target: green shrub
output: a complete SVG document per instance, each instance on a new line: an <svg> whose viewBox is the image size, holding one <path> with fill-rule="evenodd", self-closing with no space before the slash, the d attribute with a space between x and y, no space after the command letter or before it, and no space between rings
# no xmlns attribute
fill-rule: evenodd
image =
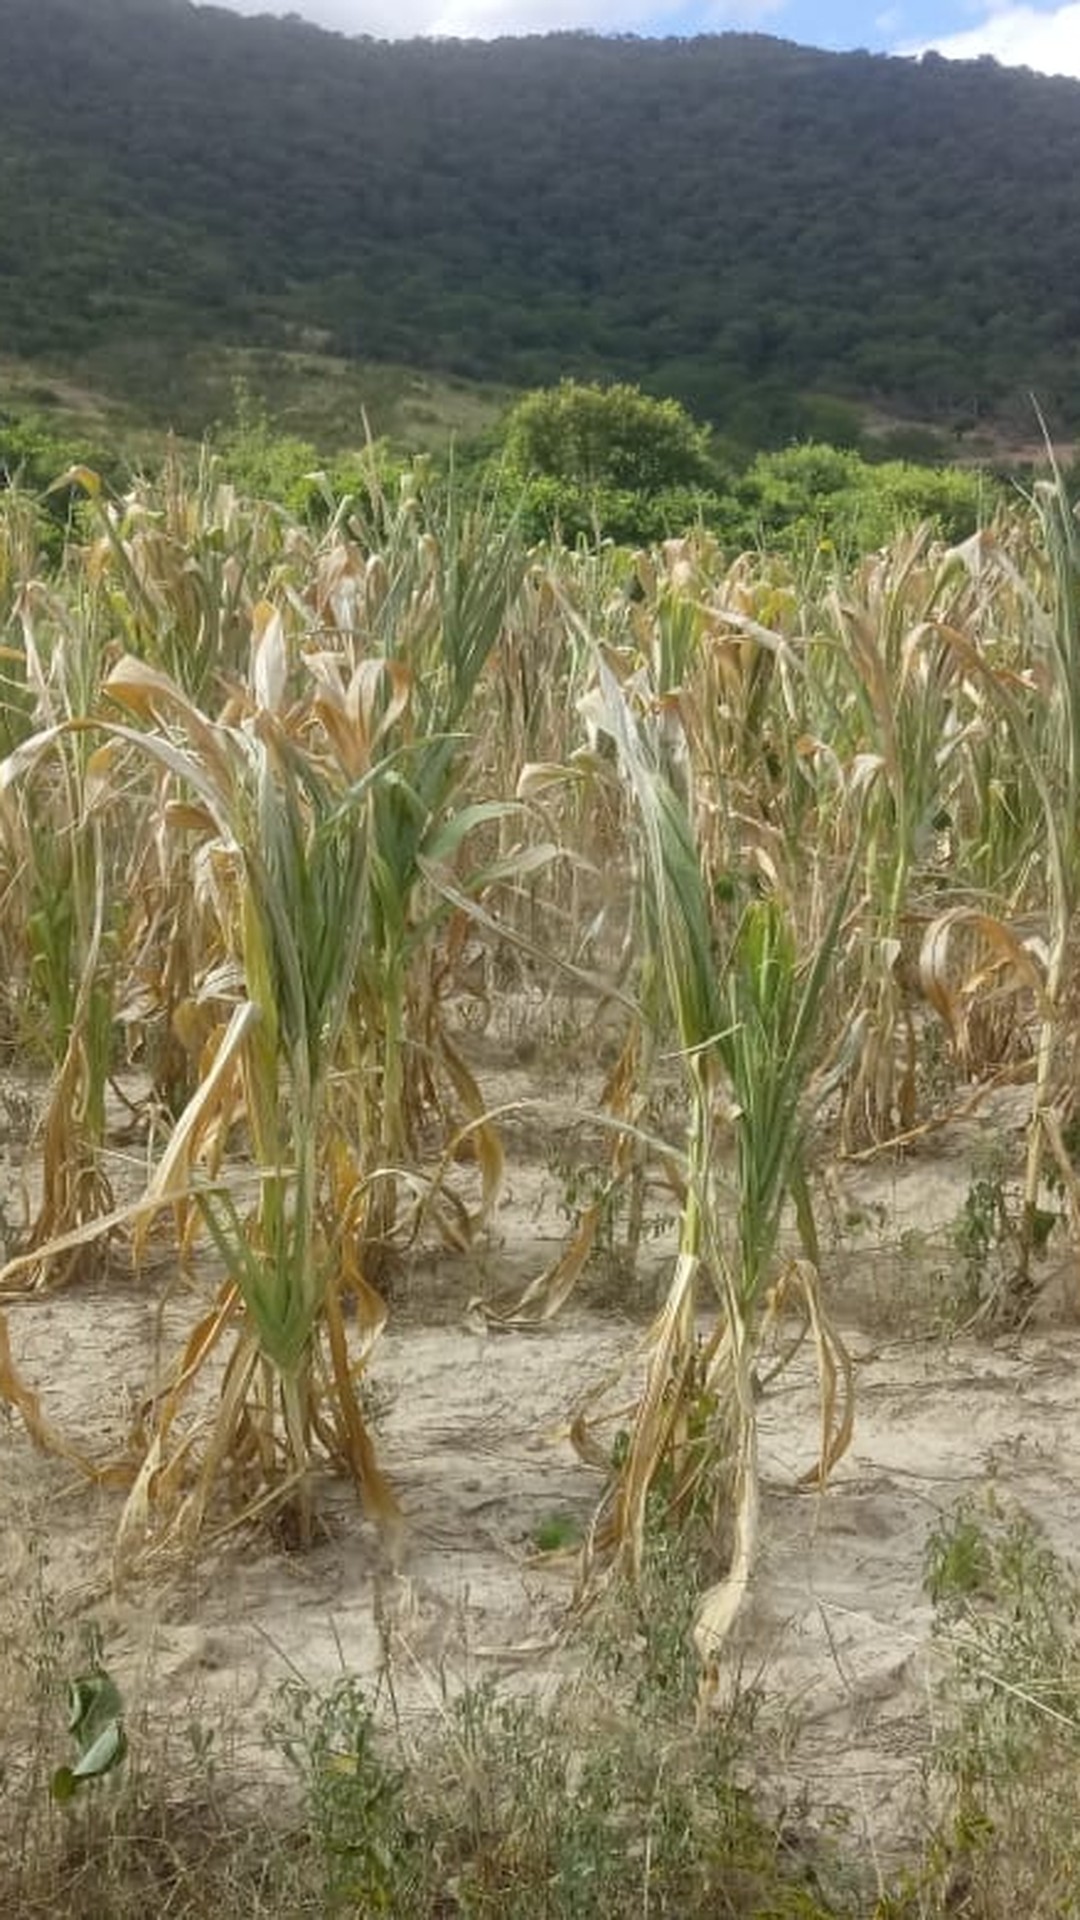
<svg viewBox="0 0 1080 1920"><path fill-rule="evenodd" d="M984 475L968 470L926 467L896 460L872 466L851 450L811 442L776 453L759 454L732 489L717 531L726 545L775 547L827 542L843 552L857 554L883 546L901 530L929 521L940 538L955 543L971 534L993 505L994 488Z"/></svg>

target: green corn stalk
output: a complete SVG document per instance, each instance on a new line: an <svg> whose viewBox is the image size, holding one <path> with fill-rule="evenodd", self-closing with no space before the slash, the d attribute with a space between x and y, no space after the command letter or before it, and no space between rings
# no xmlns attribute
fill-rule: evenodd
<svg viewBox="0 0 1080 1920"><path fill-rule="evenodd" d="M370 1096L358 1129L372 1151L367 1227L368 1259L376 1262L390 1239L398 1205L395 1169L410 1158L415 1145L420 1070L430 1070L408 1043L412 1027L431 1030L434 1014L415 1005L446 903L426 888L425 872L451 858L478 816L458 802L463 776L474 748L468 725L477 691L521 583L523 562L515 530L496 523L492 508L463 509L453 488L440 507L426 506L408 490L394 511L384 503L379 550L368 558L367 652L355 672L378 671L382 692L370 707L365 758L383 771L369 792L371 856L367 865L368 923L357 986L361 1030L372 1036L379 1058L358 1083ZM462 1062L450 1064L459 1091L469 1088ZM442 1039L435 1052L450 1060Z"/></svg>
<svg viewBox="0 0 1080 1920"><path fill-rule="evenodd" d="M784 1202L793 1197L808 1256L817 1257L803 1163L807 1098L818 1049L817 1017L840 932L848 887L840 887L832 915L809 964L800 967L787 915L775 899L748 904L723 955L713 923L689 802L647 721L637 719L622 688L602 659L598 665L599 705L640 825L643 926L649 950L656 958L686 1077L690 1113L687 1130L685 1199L676 1264L667 1299L647 1339L647 1376L629 1434L592 1532L585 1577L594 1577L597 1564L639 1571L651 1490L667 1478L675 1505L705 1501L717 1519L727 1503L734 1510L735 1556L722 1601L706 1595L698 1626L703 1658L711 1661L748 1578L756 1523L756 1433L753 1367ZM733 1228L724 1230L725 1204L717 1161L718 1139L733 1132L736 1146L736 1201ZM721 1314L702 1350L695 1337L700 1281L706 1270L720 1292ZM822 1471L835 1456L845 1434L828 1433Z"/></svg>

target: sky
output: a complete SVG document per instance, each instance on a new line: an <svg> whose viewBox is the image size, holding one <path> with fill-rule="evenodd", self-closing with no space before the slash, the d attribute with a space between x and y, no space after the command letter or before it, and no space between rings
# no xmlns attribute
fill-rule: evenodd
<svg viewBox="0 0 1080 1920"><path fill-rule="evenodd" d="M1026 0L876 0L760 0L569 0L213 0L243 14L298 14L314 23L340 32L386 38L421 36L490 37L502 34L584 29L610 33L689 34L729 30L758 31L810 45L839 50L855 48L910 54L933 48L945 56L970 59L989 54L1003 63L1080 78L1080 0Z"/></svg>

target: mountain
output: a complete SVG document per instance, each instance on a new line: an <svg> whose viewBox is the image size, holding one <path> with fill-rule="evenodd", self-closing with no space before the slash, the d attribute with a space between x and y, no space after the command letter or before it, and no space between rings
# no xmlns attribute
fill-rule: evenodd
<svg viewBox="0 0 1080 1920"><path fill-rule="evenodd" d="M0 352L67 362L97 355L163 409L185 355L225 341L395 361L515 385L543 383L567 372L635 379L721 422L776 424L796 393L846 396L962 427L983 414L1029 418L1032 389L1056 427L1080 418L1080 85L995 66L817 52L755 34L660 42L565 35L485 43L349 41L292 19L248 18L181 0L0 0Z"/></svg>

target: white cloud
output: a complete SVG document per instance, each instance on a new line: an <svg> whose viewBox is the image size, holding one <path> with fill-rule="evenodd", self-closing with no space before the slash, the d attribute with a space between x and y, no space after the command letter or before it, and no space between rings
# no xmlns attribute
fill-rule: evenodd
<svg viewBox="0 0 1080 1920"><path fill-rule="evenodd" d="M350 35L366 34L382 39L436 36L467 38L490 38L502 35L552 32L561 30L634 31L655 17L655 0L214 0L246 15L297 13L318 26Z"/></svg>
<svg viewBox="0 0 1080 1920"><path fill-rule="evenodd" d="M914 54L932 50L952 59L973 59L989 54L1005 65L1024 66L1043 73L1080 78L1080 3L1074 0L1045 12L1026 4L993 7L980 25L939 39L898 49L901 53Z"/></svg>
<svg viewBox="0 0 1080 1920"><path fill-rule="evenodd" d="M581 30L604 32L663 31L665 21L685 18L682 0L204 0L247 15L297 13L314 24L340 33L388 38L427 36L490 38L505 35ZM704 8L699 30L706 31L731 26L751 28L784 9L785 0L714 0Z"/></svg>

